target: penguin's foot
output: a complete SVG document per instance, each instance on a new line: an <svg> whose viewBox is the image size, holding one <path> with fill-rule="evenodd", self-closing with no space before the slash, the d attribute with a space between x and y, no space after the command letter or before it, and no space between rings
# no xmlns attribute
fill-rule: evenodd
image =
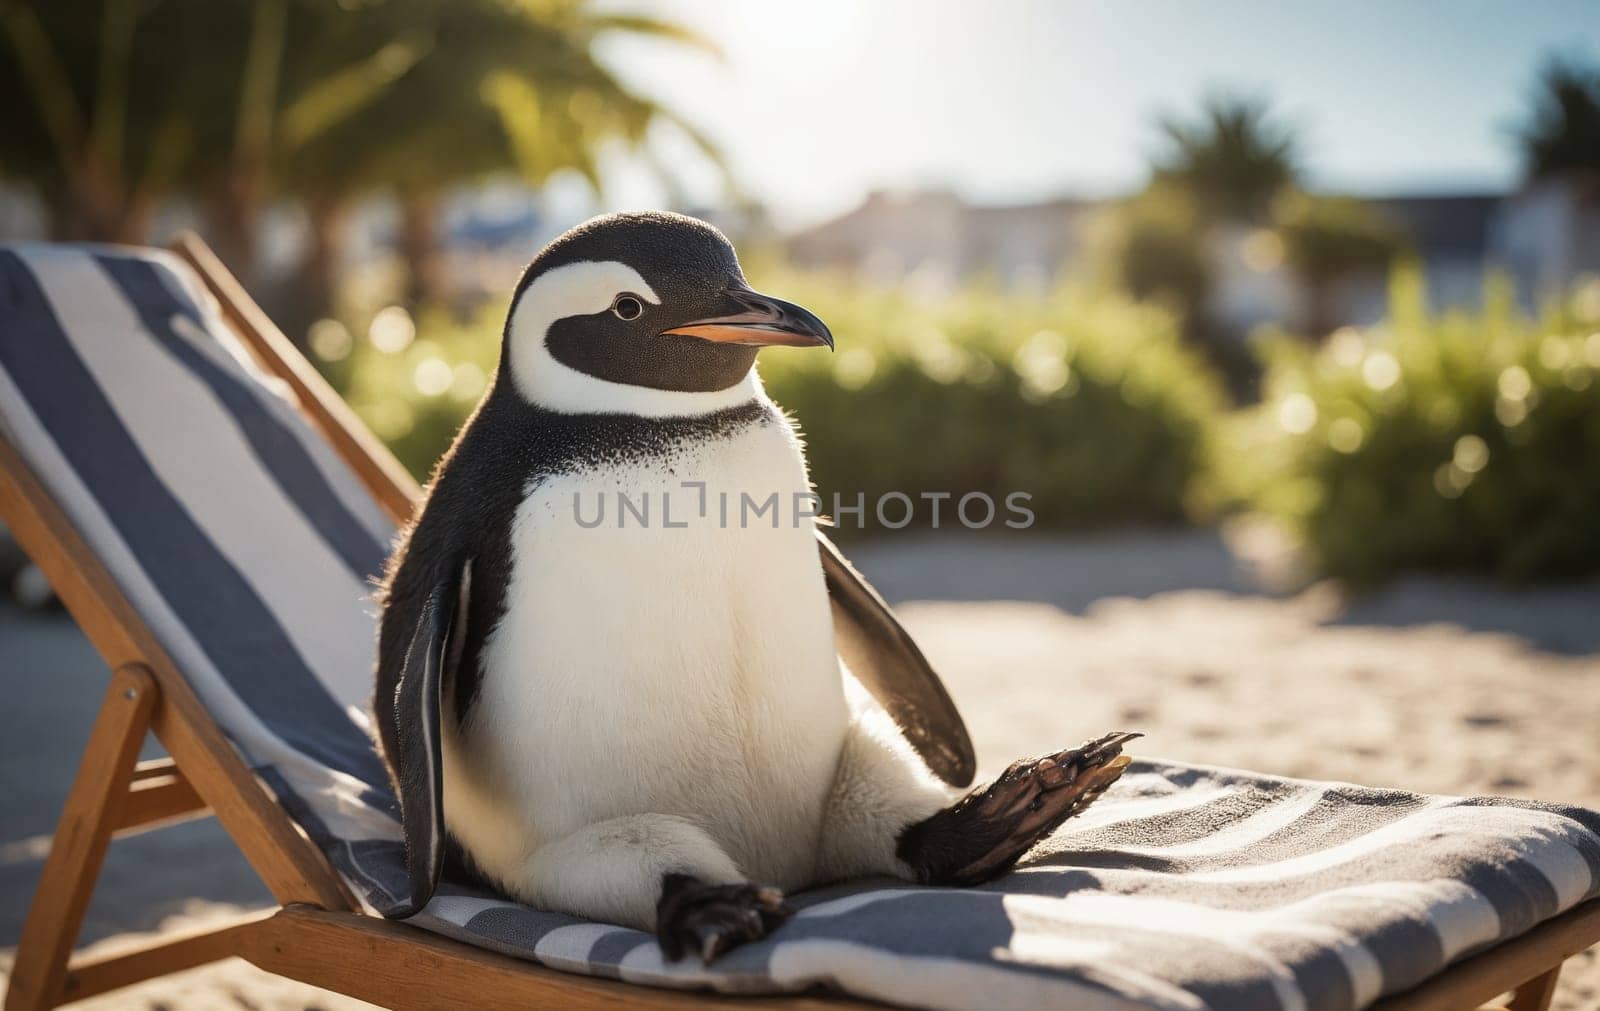
<svg viewBox="0 0 1600 1011"><path fill-rule="evenodd" d="M908 827L900 836L896 853L925 883L964 886L986 882L1011 868L1026 852L1065 821L1091 804L1118 778L1131 759L1121 755L1121 746L1141 734L1117 731L1079 746L1036 759L1015 762L986 789L974 792L924 820Z"/></svg>
<svg viewBox="0 0 1600 1011"><path fill-rule="evenodd" d="M749 884L711 885L685 874L667 874L663 880L662 894L657 907L657 936L666 961L676 961L692 950L707 965L732 948L764 937L792 914L780 890L774 887Z"/></svg>

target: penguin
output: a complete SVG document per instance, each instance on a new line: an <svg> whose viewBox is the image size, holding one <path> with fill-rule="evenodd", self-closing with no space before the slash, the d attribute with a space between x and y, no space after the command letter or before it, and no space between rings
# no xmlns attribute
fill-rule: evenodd
<svg viewBox="0 0 1600 1011"><path fill-rule="evenodd" d="M401 807L409 894L386 914L409 917L428 903L444 867L536 907L655 932L667 959L693 954L708 962L777 928L789 913L785 895L814 885L872 874L946 886L986 882L1011 867L1039 840L1100 795L1127 765L1125 732L1012 766L985 788L966 793L976 768L968 732L943 684L888 607L798 504L812 493L797 429L764 392L754 364L763 347L833 348L829 327L804 308L750 289L730 242L711 225L679 214L633 213L596 217L553 240L528 265L511 298L497 373L433 475L414 521L400 534L378 593L381 611L372 716Z"/></svg>

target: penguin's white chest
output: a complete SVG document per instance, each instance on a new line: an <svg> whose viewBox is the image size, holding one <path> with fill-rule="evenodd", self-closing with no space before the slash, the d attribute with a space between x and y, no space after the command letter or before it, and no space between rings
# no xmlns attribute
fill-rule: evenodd
<svg viewBox="0 0 1600 1011"><path fill-rule="evenodd" d="M445 733L445 806L450 827L489 873L513 867L538 845L607 819L646 812L688 817L712 835L747 875L785 887L803 886L811 876L824 807L849 721L812 521L795 515L808 486L798 443L783 418L775 413L735 432L545 478L530 490L514 519L504 617L486 643L480 694L462 736Z"/></svg>

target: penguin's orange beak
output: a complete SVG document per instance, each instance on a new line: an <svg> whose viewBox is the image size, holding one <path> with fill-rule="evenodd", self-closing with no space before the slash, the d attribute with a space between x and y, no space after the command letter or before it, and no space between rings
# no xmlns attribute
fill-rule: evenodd
<svg viewBox="0 0 1600 1011"><path fill-rule="evenodd" d="M725 314L688 322L662 331L666 335L687 336L711 342L756 346L834 346L833 336L825 324L811 312L797 305L744 288L729 288L724 297L729 311Z"/></svg>

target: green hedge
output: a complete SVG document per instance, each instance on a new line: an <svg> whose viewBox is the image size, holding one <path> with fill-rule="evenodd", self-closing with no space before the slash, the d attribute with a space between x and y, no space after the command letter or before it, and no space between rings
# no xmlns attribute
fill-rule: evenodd
<svg viewBox="0 0 1600 1011"><path fill-rule="evenodd" d="M1170 314L1117 296L1065 288L1026 297L974 285L942 296L878 287L822 275L768 269L753 276L756 286L808 306L829 323L838 340L838 351L778 349L762 353L761 371L768 390L797 420L806 439L815 482L830 512L834 492L849 504L862 492L870 503L883 493L986 492L995 498L1003 521L1007 494L1028 492L1038 525L1057 528L1182 520L1187 514L1190 488L1205 462L1222 401L1217 382L1199 357L1183 347ZM478 395L497 358L503 307L493 306L466 324L427 312L416 323L417 338L404 346L405 318L393 309L374 328L392 350L381 351L360 327L357 338L337 323L321 323L310 338L328 376L416 475L425 475ZM918 502L918 521L931 519L928 507ZM900 509L886 509L889 520L897 523ZM946 505L940 525L953 523Z"/></svg>
<svg viewBox="0 0 1600 1011"><path fill-rule="evenodd" d="M1222 400L1217 380L1200 357L1182 345L1173 316L1155 307L1067 286L1029 297L975 285L945 296L865 286L826 276L779 273L758 279L765 288L815 309L837 334L837 353L769 352L761 372L771 395L795 416L806 440L815 484L829 506L833 495L876 497L891 492L987 493L999 504L1012 492L1028 492L1038 526L1068 528L1182 520L1188 513L1189 489L1205 463Z"/></svg>
<svg viewBox="0 0 1600 1011"><path fill-rule="evenodd" d="M352 327L328 319L313 325L307 337L313 360L360 416L419 480L425 480L468 414L480 398L499 358L504 309L497 306L463 322L440 310L426 310L414 321L399 307L390 307Z"/></svg>
<svg viewBox="0 0 1600 1011"><path fill-rule="evenodd" d="M1369 331L1341 330L1319 349L1283 335L1263 343L1266 400L1230 424L1220 479L1253 507L1288 524L1317 571L1366 586L1402 570L1474 570L1516 581L1577 576L1600 571L1600 331L1600 292L1592 290L1534 321L1518 315L1506 285L1490 282L1483 312L1431 315L1417 274L1408 269L1394 275L1391 320Z"/></svg>

